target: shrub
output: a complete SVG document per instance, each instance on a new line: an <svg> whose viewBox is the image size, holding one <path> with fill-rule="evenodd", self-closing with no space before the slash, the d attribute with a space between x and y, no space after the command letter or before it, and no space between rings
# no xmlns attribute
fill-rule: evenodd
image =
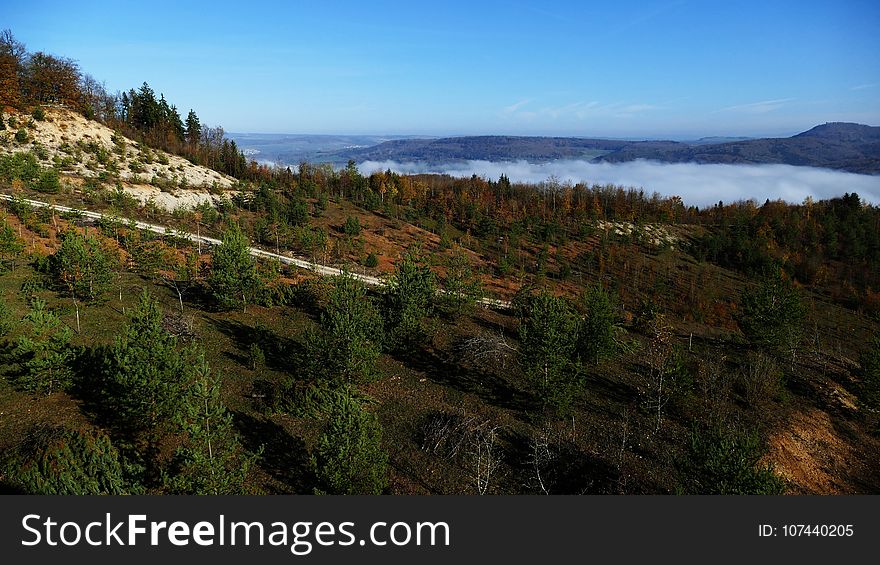
<svg viewBox="0 0 880 565"><path fill-rule="evenodd" d="M16 142L21 143L25 143L28 139L28 134L26 130L24 129L19 129L16 133L14 138Z"/></svg>
<svg viewBox="0 0 880 565"><path fill-rule="evenodd" d="M378 259L375 253L371 251L364 261L364 265L369 268L376 268L379 263Z"/></svg>
<svg viewBox="0 0 880 565"><path fill-rule="evenodd" d="M388 458L381 446L381 427L376 416L363 409L358 401L349 394L337 395L311 461L317 481L316 494L373 495L381 494L387 484Z"/></svg>
<svg viewBox="0 0 880 565"><path fill-rule="evenodd" d="M43 109L39 107L38 107L33 110L31 114L34 119L38 121L43 121L45 118L45 114Z"/></svg>
<svg viewBox="0 0 880 565"><path fill-rule="evenodd" d="M351 237L355 237L359 236L362 230L362 226L357 218L350 216L348 216L343 226L343 232L347 235Z"/></svg>
<svg viewBox="0 0 880 565"><path fill-rule="evenodd" d="M24 445L18 448L6 466L10 482L27 493L37 495L118 495L132 493L140 490L126 479L126 471L118 452L107 436L99 432L57 429L33 429Z"/></svg>
<svg viewBox="0 0 880 565"><path fill-rule="evenodd" d="M680 489L687 494L780 495L784 493L785 482L775 474L771 466L758 463L765 452L758 436L755 432L741 432L719 426L703 429L696 427L692 430L687 455L681 463L681 470L685 480Z"/></svg>

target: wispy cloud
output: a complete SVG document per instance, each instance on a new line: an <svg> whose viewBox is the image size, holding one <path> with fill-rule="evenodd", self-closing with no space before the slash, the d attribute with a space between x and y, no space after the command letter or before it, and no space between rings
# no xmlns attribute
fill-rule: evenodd
<svg viewBox="0 0 880 565"><path fill-rule="evenodd" d="M641 160L624 163L595 163L579 160L559 160L547 163L471 161L434 166L418 163L401 163L390 161L361 163L358 168L365 174L389 169L402 173L443 173L463 177L474 175L495 179L504 174L514 182L542 182L554 175L560 182L609 184L640 188L666 196L677 195L688 205L709 206L721 200L727 202L754 199L761 203L767 198L799 203L809 196L815 199L826 199L841 195L846 192L857 192L865 201L880 205L880 177L855 174L818 168L783 165L738 165L682 163L668 164Z"/></svg>
<svg viewBox="0 0 880 565"><path fill-rule="evenodd" d="M532 101L528 99L524 99L505 107L502 109L503 113L509 114L514 113L522 107L526 105Z"/></svg>
<svg viewBox="0 0 880 565"><path fill-rule="evenodd" d="M623 102L603 103L596 101L585 101L575 102L558 106L546 106L530 110L522 109L532 100L523 100L502 109L502 113L507 116L527 120L533 120L541 118L554 120L561 119L586 119L596 117L630 118L648 111L659 109L658 105L643 103L627 103Z"/></svg>
<svg viewBox="0 0 880 565"><path fill-rule="evenodd" d="M768 100L727 107L716 111L715 113L724 112L735 112L751 114L761 114L771 112L779 109L796 99L792 98L785 98L783 99Z"/></svg>
<svg viewBox="0 0 880 565"><path fill-rule="evenodd" d="M872 84L867 84L857 85L850 88L849 90L853 91L857 91L862 90L873 88L878 85L874 84L876 83L870 83Z"/></svg>

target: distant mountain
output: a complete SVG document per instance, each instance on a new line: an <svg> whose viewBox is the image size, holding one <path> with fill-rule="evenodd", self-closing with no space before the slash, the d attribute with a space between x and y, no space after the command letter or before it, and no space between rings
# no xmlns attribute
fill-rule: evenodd
<svg viewBox="0 0 880 565"><path fill-rule="evenodd" d="M577 158L591 159L623 148L632 142L608 140L558 137L478 136L434 139L389 141L372 147L339 152L333 156L345 161L349 158L359 161L409 161L437 164L468 160L506 161L513 160L546 161Z"/></svg>
<svg viewBox="0 0 880 565"><path fill-rule="evenodd" d="M416 162L432 165L469 160L545 162L560 159L583 159L595 162L624 162L641 159L670 163L783 164L829 168L864 174L880 174L880 127L846 123L828 123L791 137L755 139L741 138L706 138L691 142L659 141L635 141L557 137L478 136L431 139L398 139L369 147L349 148L322 154L326 161L343 163L350 159L360 162L375 161Z"/></svg>
<svg viewBox="0 0 880 565"><path fill-rule="evenodd" d="M268 162L294 166L303 161L314 162L329 162L340 163L339 159L332 156L338 152L373 146L395 139L410 139L415 136L379 135L329 135L295 134L237 133L226 133L227 137L233 139L241 150L250 158L262 162ZM348 160L344 159L340 162L343 164Z"/></svg>
<svg viewBox="0 0 880 565"><path fill-rule="evenodd" d="M637 142L611 153L599 157L597 161L612 162L623 162L639 159L647 159L670 163L692 162L702 163L757 164L783 164L829 168L864 174L880 174L880 127L846 123L828 123L788 138L771 138L702 145L675 143Z"/></svg>

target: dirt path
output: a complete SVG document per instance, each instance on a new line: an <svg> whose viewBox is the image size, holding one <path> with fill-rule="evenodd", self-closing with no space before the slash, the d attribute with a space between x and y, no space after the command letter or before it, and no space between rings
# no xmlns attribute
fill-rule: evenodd
<svg viewBox="0 0 880 565"><path fill-rule="evenodd" d="M252 256L261 258L274 259L286 264L313 271L324 276L336 276L343 273L342 269L323 265L287 255L277 254L254 247L250 247L249 251ZM198 242L213 246L220 245L220 240L187 232L180 231L164 226L135 221L135 226L139 229L161 234L172 233L193 242ZM24 198L23 201L34 207L47 207L62 212L76 212L87 218L94 219L100 219L104 217L103 213L83 210ZM382 287L387 283L384 279L364 274L349 272L352 277L368 285ZM478 303L488 307L505 309L510 308L510 302L489 298L481 298ZM13 197L5 194L0 194L0 200L12 200ZM126 223L130 220L123 218L115 218Z"/></svg>

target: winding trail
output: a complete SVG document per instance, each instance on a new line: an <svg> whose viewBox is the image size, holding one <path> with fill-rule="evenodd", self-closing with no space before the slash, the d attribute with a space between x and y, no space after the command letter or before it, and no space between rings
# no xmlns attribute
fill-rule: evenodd
<svg viewBox="0 0 880 565"><path fill-rule="evenodd" d="M324 276L337 276L343 273L342 269L323 265L290 255L277 254L255 247L249 247L249 252L253 257L277 260L281 263L312 271ZM169 234L197 243L202 243L212 246L220 245L221 241L217 239L182 231L168 227L114 216L114 218L127 224L133 222L136 228L164 235ZM107 216L106 214L24 198L19 199L33 207L42 208L48 208L61 212L72 212L97 221ZM349 272L350 276L370 286L383 287L388 282L382 278L353 272ZM511 307L510 302L491 298L482 298L477 302L486 307L507 309ZM13 196L0 193L0 200L14 200Z"/></svg>

